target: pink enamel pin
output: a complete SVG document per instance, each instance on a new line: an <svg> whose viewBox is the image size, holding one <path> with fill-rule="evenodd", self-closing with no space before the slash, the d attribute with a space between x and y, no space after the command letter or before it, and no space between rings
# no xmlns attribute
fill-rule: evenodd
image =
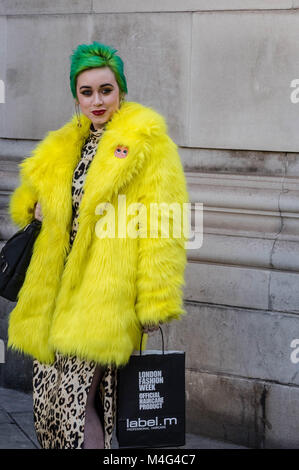
<svg viewBox="0 0 299 470"><path fill-rule="evenodd" d="M117 146L114 153L115 157L119 158L123 158L127 157L128 153L128 147L124 146Z"/></svg>

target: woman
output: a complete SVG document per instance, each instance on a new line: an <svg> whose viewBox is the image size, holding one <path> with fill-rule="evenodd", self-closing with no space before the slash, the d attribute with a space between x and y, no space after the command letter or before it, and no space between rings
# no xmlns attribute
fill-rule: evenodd
<svg viewBox="0 0 299 470"><path fill-rule="evenodd" d="M188 199L185 177L176 146L168 136L165 121L156 111L137 103L124 101L127 89L122 60L115 54L117 50L93 41L90 45L79 45L71 57L70 85L77 112L63 127L49 133L20 165L21 184L14 192L10 200L9 209L12 220L22 228L35 217L42 221L42 227L35 244L30 264L15 307L10 314L8 346L33 356L33 388L35 429L42 448L110 448L115 414L117 368L126 365L133 351L140 348L141 333L155 331L162 323L179 318L186 313L182 305L182 289L186 262L185 235L172 236L171 227L183 227L169 211L170 236L150 236L150 206L152 202L183 205ZM133 218L126 223L124 216L128 207ZM146 347L147 337L145 333L142 343L142 351Z"/></svg>

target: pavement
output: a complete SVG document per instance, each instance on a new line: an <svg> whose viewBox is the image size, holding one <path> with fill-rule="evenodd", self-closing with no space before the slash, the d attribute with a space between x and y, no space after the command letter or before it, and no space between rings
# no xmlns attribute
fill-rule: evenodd
<svg viewBox="0 0 299 470"><path fill-rule="evenodd" d="M33 410L32 393L25 393L11 389L3 388L0 387L0 449L40 449L35 433L33 421ZM246 447L241 446L231 443L217 440L207 437L195 434L186 433L186 445L178 447L178 449L246 449ZM119 448L115 433L112 440L112 449L117 449Z"/></svg>

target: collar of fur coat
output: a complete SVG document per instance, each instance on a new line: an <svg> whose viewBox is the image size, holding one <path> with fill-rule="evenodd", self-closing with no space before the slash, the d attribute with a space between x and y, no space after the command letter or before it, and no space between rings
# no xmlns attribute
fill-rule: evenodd
<svg viewBox="0 0 299 470"><path fill-rule="evenodd" d="M114 195L120 192L123 187L130 183L134 184L134 178L144 166L154 146L164 139L167 129L164 118L158 113L150 108L134 102L124 102L119 110L115 112L112 118L106 125L106 129L101 139L88 171L84 185L84 194L81 200L79 222L91 226L96 217L95 210L97 205L102 202L109 202ZM81 156L81 150L85 140L89 136L91 122L85 115L81 115L81 128L77 124L77 116L73 115L72 119L59 129L48 133L33 151L31 156L25 159L20 165L20 172L23 178L37 193L45 221L50 219L65 228L71 224L71 185L73 172ZM126 147L128 151L126 158L117 158L115 152L118 147Z"/></svg>

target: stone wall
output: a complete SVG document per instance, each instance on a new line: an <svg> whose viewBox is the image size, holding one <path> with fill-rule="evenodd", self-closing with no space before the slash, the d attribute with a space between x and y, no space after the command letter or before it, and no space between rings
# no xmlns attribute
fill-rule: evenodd
<svg viewBox="0 0 299 470"><path fill-rule="evenodd" d="M7 216L7 200L18 183L18 163L50 129L56 129L69 119L74 110L68 79L70 54L77 44L97 40L115 46L125 61L129 93L127 98L154 107L166 117L171 136L178 145L186 174L191 201L203 203L204 234L202 248L189 250L184 301L189 314L182 320L165 326L166 348L186 350L187 430L258 448L290 448L299 446L299 365L291 361L291 342L299 336L299 132L299 105L291 101L292 81L299 78L299 0L151 0L146 1L128 0L26 1L0 1L0 77L5 83L5 104L0 104L0 232L2 243L15 231ZM31 361L6 350L6 364L0 367L0 385L31 389ZM1 299L0 338L6 338L8 314L13 305ZM149 347L161 345L158 333L149 340Z"/></svg>

